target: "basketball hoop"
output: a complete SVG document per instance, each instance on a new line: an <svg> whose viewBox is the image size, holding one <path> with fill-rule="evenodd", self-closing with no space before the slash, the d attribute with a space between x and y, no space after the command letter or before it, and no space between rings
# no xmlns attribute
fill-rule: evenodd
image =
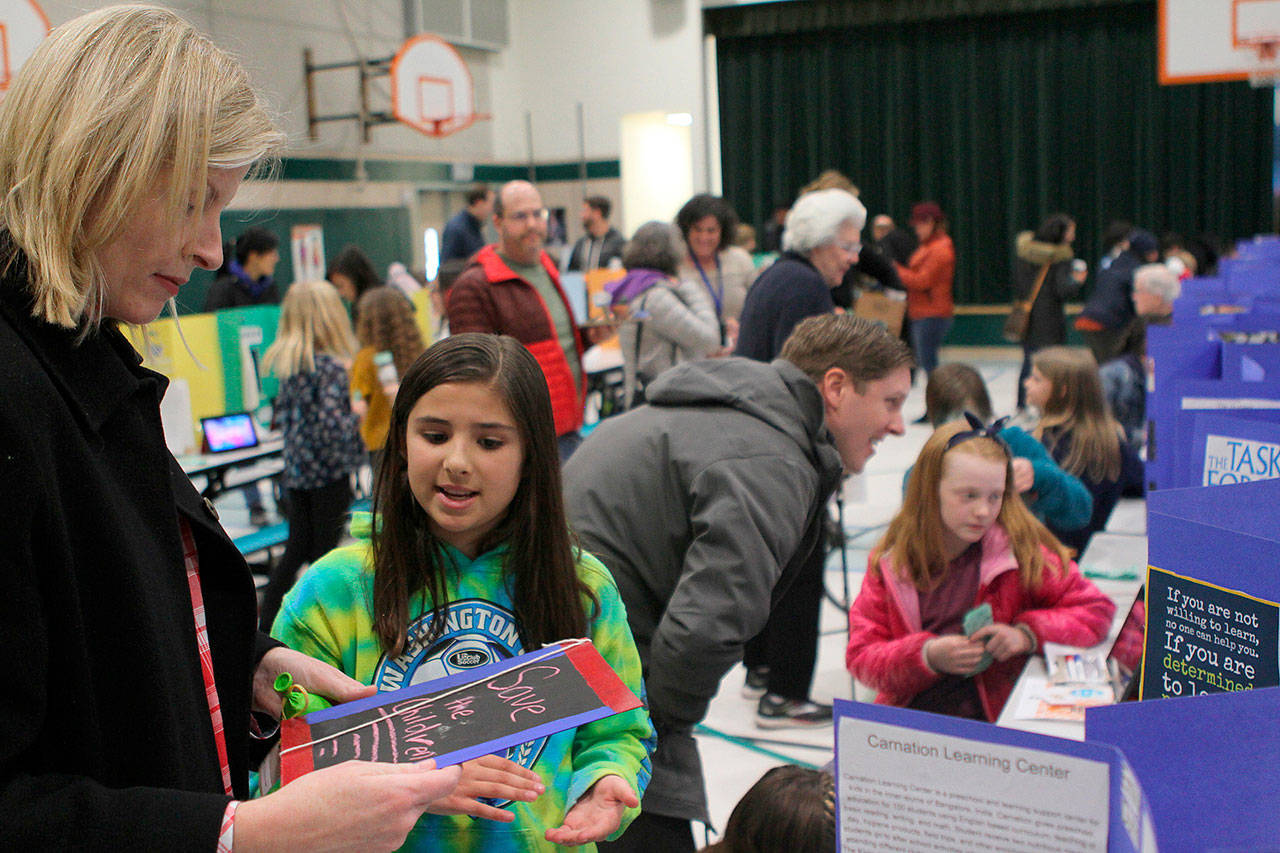
<svg viewBox="0 0 1280 853"><path fill-rule="evenodd" d="M462 130L472 125L476 120L490 118L474 111L474 87L469 69L454 47L436 35L420 34L406 41L393 60L390 68L393 114L399 121L429 136L442 137Z"/></svg>
<svg viewBox="0 0 1280 853"><path fill-rule="evenodd" d="M1280 41L1265 41L1250 46L1257 50L1260 67L1249 71L1247 79L1252 88L1276 87L1280 82L1280 65L1275 61L1280 53Z"/></svg>
<svg viewBox="0 0 1280 853"><path fill-rule="evenodd" d="M50 24L42 9L34 0L5 3L0 10L0 97L8 88L14 75L50 31Z"/></svg>

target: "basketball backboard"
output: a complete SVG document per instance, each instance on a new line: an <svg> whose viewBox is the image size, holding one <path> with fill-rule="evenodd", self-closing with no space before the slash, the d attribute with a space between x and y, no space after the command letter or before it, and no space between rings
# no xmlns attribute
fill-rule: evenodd
<svg viewBox="0 0 1280 853"><path fill-rule="evenodd" d="M433 34L420 34L406 41L391 64L392 110L397 119L427 135L437 137L451 134L469 127L478 119L489 118L475 112L474 87L469 69L453 46Z"/></svg>
<svg viewBox="0 0 1280 853"><path fill-rule="evenodd" d="M50 24L42 9L32 0L0 0L0 94L8 89L13 76L49 32Z"/></svg>
<svg viewBox="0 0 1280 853"><path fill-rule="evenodd" d="M1272 82L1280 73L1280 0L1158 0L1158 74L1160 84L1196 83L1237 80Z"/></svg>

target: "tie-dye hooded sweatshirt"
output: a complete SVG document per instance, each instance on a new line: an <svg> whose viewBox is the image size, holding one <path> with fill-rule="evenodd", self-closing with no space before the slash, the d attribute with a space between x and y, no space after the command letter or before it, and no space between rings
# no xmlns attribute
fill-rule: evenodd
<svg viewBox="0 0 1280 853"><path fill-rule="evenodd" d="M373 578L369 513L356 513L350 529L357 543L330 552L306 571L285 600L271 633L293 648L331 664L356 679L388 691L510 657L524 651L514 623L514 605L502 571L507 549L501 547L471 560L452 548L445 548L460 570L450 573L446 591L451 603L445 629L437 639L427 642L433 607L415 596L404 651L390 660L384 655L372 627ZM546 829L560 826L569 807L603 775L620 775L641 797L651 775L650 756L657 740L644 707L509 749L506 757L538 772L547 790L534 802L494 803L515 812L515 822L507 824L464 816L423 815L409 836L403 850L500 853L562 849L544 839ZM578 575L599 599L598 611L583 597L589 618L589 635L598 651L631 690L643 699L640 661L615 584L606 568L596 558L581 552L577 565ZM614 838L629 825L639 810L628 809ZM595 850L590 844L572 850Z"/></svg>

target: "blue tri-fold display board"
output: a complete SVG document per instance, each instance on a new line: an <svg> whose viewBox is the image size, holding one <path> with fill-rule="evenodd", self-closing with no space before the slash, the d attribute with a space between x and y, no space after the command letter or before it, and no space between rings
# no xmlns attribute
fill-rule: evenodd
<svg viewBox="0 0 1280 853"><path fill-rule="evenodd" d="M1223 414L1245 419L1280 423L1280 253L1277 240L1257 240L1240 244L1236 258L1221 262L1216 278L1194 278L1184 282L1182 296L1175 302L1172 325L1148 327L1146 343L1151 371L1147 389L1148 440L1146 474L1148 491L1197 485L1203 482L1202 458L1189 462L1197 437L1197 420L1206 414Z"/></svg>
<svg viewBox="0 0 1280 853"><path fill-rule="evenodd" d="M1275 851L1280 843L1280 727L1280 688L1267 689L1095 707L1086 710L1086 741L1118 747L1141 783L1154 823L1155 835L1160 853L1204 853L1208 851Z"/></svg>
<svg viewBox="0 0 1280 853"><path fill-rule="evenodd" d="M1280 483L1278 479L1227 485L1165 490L1148 495L1148 618L1140 696L1145 699L1268 687L1280 684L1280 606Z"/></svg>

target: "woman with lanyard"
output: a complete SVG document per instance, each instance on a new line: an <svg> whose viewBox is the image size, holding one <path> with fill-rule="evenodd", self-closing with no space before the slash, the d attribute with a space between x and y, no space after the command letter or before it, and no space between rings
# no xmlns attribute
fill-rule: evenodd
<svg viewBox="0 0 1280 853"><path fill-rule="evenodd" d="M252 576L239 552L166 447L160 413L166 378L146 368L119 327L150 323L186 283L194 267L215 271L221 264L220 217L250 168L279 154L285 142L239 63L167 9L119 5L99 10L57 27L26 61L0 107L0 506L0 849L172 850L395 849L424 809L451 800L459 769L352 762L316 771L263 798L249 800L249 769L271 743L264 736L282 706L270 685L283 670L313 692L341 702L372 694L374 690L257 632Z"/></svg>
<svg viewBox="0 0 1280 853"><path fill-rule="evenodd" d="M730 204L722 198L706 194L699 194L690 199L677 213L676 222L689 251L678 267L678 277L682 282L697 281L705 287L715 307L721 330L721 341L724 353L731 352L737 338L738 321L747 292L756 276L756 270L750 255L744 250L731 244L739 219Z"/></svg>

